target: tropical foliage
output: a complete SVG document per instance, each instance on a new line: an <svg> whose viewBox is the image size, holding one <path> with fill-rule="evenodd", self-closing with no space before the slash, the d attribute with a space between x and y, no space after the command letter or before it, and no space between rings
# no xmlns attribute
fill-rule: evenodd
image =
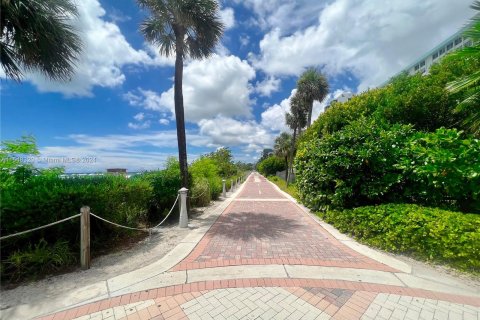
<svg viewBox="0 0 480 320"><path fill-rule="evenodd" d="M284 161L280 158L276 156L270 156L257 164L257 170L264 175L268 176L273 175L275 175L277 172L285 170L286 168Z"/></svg>
<svg viewBox="0 0 480 320"><path fill-rule="evenodd" d="M460 269L480 273L480 246L480 215L455 212L433 208L422 207L417 205L397 204L388 204L386 205L361 207L349 210L335 210L319 213L319 216L329 223L333 224L342 232L350 234L366 243L392 252L408 254L418 258L445 263Z"/></svg>
<svg viewBox="0 0 480 320"><path fill-rule="evenodd" d="M0 28L1 32L0 43L0 59L2 67L7 77L19 81L24 77L24 71L38 71L51 79L68 81L74 73L75 65L82 46L80 38L76 35L75 30L69 22L78 13L73 0L2 0L0 7Z"/></svg>
<svg viewBox="0 0 480 320"><path fill-rule="evenodd" d="M328 94L329 88L328 82L325 76L320 73L317 69L313 68L309 68L302 74L297 82L297 93L300 98L305 101L307 118L306 126L310 126L312 119L313 105L314 101L322 102Z"/></svg>
<svg viewBox="0 0 480 320"><path fill-rule="evenodd" d="M183 60L188 57L195 59L202 59L210 56L223 33L224 28L219 15L219 6L216 0L137 0L141 8L148 11L149 15L141 25L140 29L147 41L159 47L160 53L167 56L175 55L174 97L180 169L182 178L182 186L188 187L188 174L186 140L183 95L182 87L183 79Z"/></svg>

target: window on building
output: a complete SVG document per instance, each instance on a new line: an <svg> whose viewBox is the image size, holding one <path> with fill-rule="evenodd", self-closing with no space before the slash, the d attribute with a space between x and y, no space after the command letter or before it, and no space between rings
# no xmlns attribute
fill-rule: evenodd
<svg viewBox="0 0 480 320"><path fill-rule="evenodd" d="M438 58L439 54L438 52L437 52L433 54L432 59L434 60Z"/></svg>
<svg viewBox="0 0 480 320"><path fill-rule="evenodd" d="M462 41L462 38L460 37L456 39L455 42L455 46L459 45Z"/></svg>
<svg viewBox="0 0 480 320"><path fill-rule="evenodd" d="M451 43L449 43L446 48L447 52L448 51L452 50L453 46L453 42Z"/></svg>
<svg viewBox="0 0 480 320"><path fill-rule="evenodd" d="M419 67L424 67L425 65L425 60L423 60L419 65Z"/></svg>
<svg viewBox="0 0 480 320"><path fill-rule="evenodd" d="M415 72L416 71L419 69L419 65L417 64L414 68Z"/></svg>
<svg viewBox="0 0 480 320"><path fill-rule="evenodd" d="M464 44L464 47L468 47L472 46L472 41L471 40L467 40Z"/></svg>

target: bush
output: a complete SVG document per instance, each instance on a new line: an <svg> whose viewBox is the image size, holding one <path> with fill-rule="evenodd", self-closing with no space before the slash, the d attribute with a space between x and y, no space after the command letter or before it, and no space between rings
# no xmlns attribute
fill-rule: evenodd
<svg viewBox="0 0 480 320"><path fill-rule="evenodd" d="M167 214L174 202L178 194L178 191L181 187L181 183L179 162L174 158L168 158L165 170L146 172L133 177L132 180L146 181L151 185L153 193L149 203L149 220L159 221Z"/></svg>
<svg viewBox="0 0 480 320"><path fill-rule="evenodd" d="M424 259L445 262L460 269L480 273L480 246L480 216L475 214L468 214L415 205L397 204L389 204L377 206L361 207L350 210L322 212L318 214L326 221L332 224L342 232L348 233L365 242L388 251L409 254Z"/></svg>
<svg viewBox="0 0 480 320"><path fill-rule="evenodd" d="M0 210L1 228L1 235L7 235L37 227L66 218L79 213L81 207L85 205L90 206L92 212L111 221L134 227L145 224L152 195L152 188L148 182L140 179L128 179L122 176L81 177L63 178L53 175L41 175L31 176L26 180L9 184L0 190L0 194L2 201ZM4 240L1 244L2 258L9 260L13 254L29 256L29 252L44 242L49 245L39 248L40 252L49 252L46 248L54 247L57 242L68 243L70 252L79 252L79 219L73 219L55 226L24 235ZM127 234L131 232L114 227L92 217L91 226L92 248L96 248L108 246L114 236L122 233ZM6 278L20 271L16 271L5 267L2 271L2 278ZM3 274L4 270L13 273Z"/></svg>
<svg viewBox="0 0 480 320"><path fill-rule="evenodd" d="M266 176L275 175L277 171L282 171L286 169L284 161L280 158L275 156L271 156L267 158L258 163L257 168L259 172Z"/></svg>
<svg viewBox="0 0 480 320"><path fill-rule="evenodd" d="M399 125L385 127L372 120L360 119L348 125L344 129L322 138L314 138L299 149L295 160L296 178L296 185L302 199L306 204L315 210L333 208L348 208L397 200L403 185L403 177L402 170L395 167L409 138L413 133L411 126Z"/></svg>
<svg viewBox="0 0 480 320"><path fill-rule="evenodd" d="M189 171L192 177L193 185L193 191L197 190L201 192L205 188L200 186L206 183L208 184L209 192L210 194L205 196L205 198L200 202L207 203L211 200L207 200L207 198L213 199L217 199L222 191L222 179L219 174L219 168L216 161L209 157L203 157L193 162L189 168ZM202 195L199 193L196 194L192 193L191 192L192 198L197 197Z"/></svg>
<svg viewBox="0 0 480 320"><path fill-rule="evenodd" d="M408 183L405 192L410 201L424 203L436 206L447 206L454 207L466 212L480 212L480 141L467 136L460 131L442 128L433 133L417 133L411 137L398 166L403 170Z"/></svg>

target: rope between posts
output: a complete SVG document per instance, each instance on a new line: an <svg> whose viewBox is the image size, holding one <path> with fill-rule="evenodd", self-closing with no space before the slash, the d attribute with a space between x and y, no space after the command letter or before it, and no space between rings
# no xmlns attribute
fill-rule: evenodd
<svg viewBox="0 0 480 320"><path fill-rule="evenodd" d="M91 215L103 221L116 226L119 227L132 230L136 230L140 231L149 232L149 229L145 228L139 229L141 228L136 228L124 226L108 220L94 214L95 213L90 212L90 216Z"/></svg>
<svg viewBox="0 0 480 320"><path fill-rule="evenodd" d="M208 188L201 193L201 194L194 197L190 196L187 196L191 199L195 199L199 198L204 195L208 190L209 193L210 189L210 187L208 184Z"/></svg>
<svg viewBox="0 0 480 320"><path fill-rule="evenodd" d="M76 214L76 215L57 221L46 225L35 228L28 230L5 236L1 237L0 236L0 240L2 240L16 236L28 233L45 228L50 227L57 224L70 220L75 218L80 217L81 214Z"/></svg>
<svg viewBox="0 0 480 320"><path fill-rule="evenodd" d="M159 227L162 223L166 221L169 216L172 212L175 206L178 201L179 197L179 195L177 195L176 199L171 209L170 210L170 211L166 216L159 224L152 228L149 229L153 229Z"/></svg>

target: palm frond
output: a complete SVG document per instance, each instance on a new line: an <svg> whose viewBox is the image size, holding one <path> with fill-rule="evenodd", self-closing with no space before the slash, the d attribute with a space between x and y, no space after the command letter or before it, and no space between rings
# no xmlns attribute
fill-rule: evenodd
<svg viewBox="0 0 480 320"><path fill-rule="evenodd" d="M456 93L475 85L480 84L480 71L478 71L468 76L464 77L448 83L446 88L449 92L454 93Z"/></svg>

